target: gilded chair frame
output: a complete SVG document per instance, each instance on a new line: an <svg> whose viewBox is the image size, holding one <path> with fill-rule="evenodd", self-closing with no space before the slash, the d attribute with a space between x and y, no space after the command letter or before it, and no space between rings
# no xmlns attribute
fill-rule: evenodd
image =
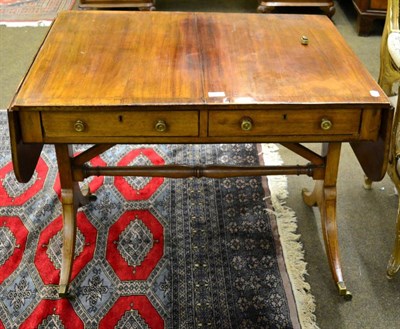
<svg viewBox="0 0 400 329"><path fill-rule="evenodd" d="M397 102L396 110L394 116L393 126L391 140L388 163L388 167L387 171L395 186L398 192L400 192L400 97L398 97ZM399 200L397 215L397 221L394 248L389 260L387 268L387 274L388 278L392 278L398 272L400 268L400 195ZM399 88L399 95L400 93L400 86Z"/></svg>
<svg viewBox="0 0 400 329"><path fill-rule="evenodd" d="M400 81L400 67L394 62L392 57L389 52L388 47L388 38L391 33L396 32L400 33L399 20L399 0L388 0L387 12L386 17L385 24L382 36L381 46L380 51L380 57L381 61L380 66L380 71L378 81L379 84L387 95L389 96L393 95L393 86L396 82Z"/></svg>

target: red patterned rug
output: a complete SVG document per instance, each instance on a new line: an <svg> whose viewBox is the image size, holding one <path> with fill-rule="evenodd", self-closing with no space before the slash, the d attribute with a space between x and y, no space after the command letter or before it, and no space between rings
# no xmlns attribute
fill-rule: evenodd
<svg viewBox="0 0 400 329"><path fill-rule="evenodd" d="M79 211L77 241L71 287L73 299L59 299L57 293L62 248L61 231L62 227L60 193L60 186L53 146L45 147L33 178L28 184L17 184L12 172L6 114L0 111L0 328L153 328L189 329L197 328L317 328L313 314L314 302L303 279L305 266L297 237L293 232L293 216L286 216L288 211L274 201L275 212L270 202L277 199L270 192L266 179L258 177L219 179L176 179L128 177L95 177L87 182L98 199ZM259 163L260 146L252 144L228 145L165 145L117 146L91 161L91 165L160 165L165 163L196 164L220 164L255 165ZM289 249L296 258L289 259L281 252ZM304 269L296 272L292 267Z"/></svg>
<svg viewBox="0 0 400 329"><path fill-rule="evenodd" d="M58 12L71 9L76 1L74 0L0 0L0 24L10 26L25 26L29 25L36 26L46 26L54 20Z"/></svg>

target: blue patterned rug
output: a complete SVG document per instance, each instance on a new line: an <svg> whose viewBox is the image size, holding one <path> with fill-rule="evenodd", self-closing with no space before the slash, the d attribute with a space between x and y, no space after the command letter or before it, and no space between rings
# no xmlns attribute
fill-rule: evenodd
<svg viewBox="0 0 400 329"><path fill-rule="evenodd" d="M302 260L286 260L282 252L291 244L301 250L296 236L287 238L289 245L282 245L279 236L291 236L294 232L282 232L291 220L285 222L281 209L272 210L270 191L266 179L258 177L219 179L175 179L154 178L96 177L87 182L98 200L79 210L77 242L71 287L74 299L58 299L57 292L61 254L61 217L60 188L53 147L46 145L33 178L27 185L17 183L12 172L8 136L7 120L4 111L0 114L0 328L169 328L173 329L210 328L301 328L316 328L313 313L313 299L307 291L309 287L302 279L303 273L294 273L289 265ZM260 146L253 144L234 144L230 145L149 145L114 147L91 161L92 165L138 165L171 163L190 164L220 164L255 165L259 163Z"/></svg>

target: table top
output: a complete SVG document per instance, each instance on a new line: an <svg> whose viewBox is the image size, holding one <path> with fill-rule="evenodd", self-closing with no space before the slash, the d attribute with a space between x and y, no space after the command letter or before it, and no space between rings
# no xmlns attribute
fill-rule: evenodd
<svg viewBox="0 0 400 329"><path fill-rule="evenodd" d="M72 109L82 107L100 106L104 109L115 106L206 105L265 106L279 104L362 104L377 105L388 104L387 98L339 33L332 22L324 15L249 14L205 13L90 11L67 11L59 14L48 34L13 102L11 109L25 108L34 110L38 107L68 107ZM301 43L301 36L308 36L308 45Z"/></svg>

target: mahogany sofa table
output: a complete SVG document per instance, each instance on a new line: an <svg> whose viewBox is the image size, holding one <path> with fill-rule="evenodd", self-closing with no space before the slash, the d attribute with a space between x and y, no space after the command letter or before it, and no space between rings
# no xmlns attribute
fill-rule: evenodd
<svg viewBox="0 0 400 329"><path fill-rule="evenodd" d="M183 178L192 176L218 178L239 176L283 174L307 174L315 180L315 188L311 193L303 191L306 204L319 206L329 265L340 294L351 299L344 282L339 257L336 218L336 183L342 142L351 142L368 177L378 181L384 176L387 154L387 134L393 114L386 96L353 53L328 18L323 15L276 15L204 13L71 11L61 13L56 19L8 110L14 170L19 182L27 182L33 175L43 144L55 144L62 190L63 224L63 245L59 292L62 297L67 295L74 253L77 208L90 200L79 190L78 182L92 175L155 176ZM180 165L94 168L84 164L116 144L179 143L255 143L276 141L310 162L302 165L241 167L225 166L184 166ZM95 144L79 155L72 154L72 144ZM305 146L307 142L322 143L322 153L318 154Z"/></svg>

